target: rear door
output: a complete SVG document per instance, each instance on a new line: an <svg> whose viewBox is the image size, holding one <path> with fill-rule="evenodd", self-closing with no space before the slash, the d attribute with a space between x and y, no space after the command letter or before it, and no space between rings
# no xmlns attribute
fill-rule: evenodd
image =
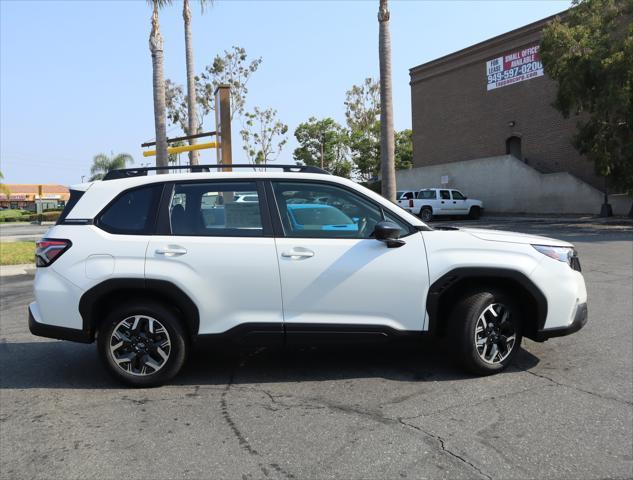
<svg viewBox="0 0 633 480"><path fill-rule="evenodd" d="M282 314L280 281L276 250L267 209L263 200L263 187L260 182L246 180L232 181L209 180L177 182L167 187L163 197L159 219L159 235L152 237L147 248L146 263L146 278L171 281L187 293L196 304L200 313L200 334L222 333L238 326L245 328L251 326L260 331L276 332L282 340ZM247 194L254 197L248 202L238 200Z"/></svg>
<svg viewBox="0 0 633 480"><path fill-rule="evenodd" d="M439 190L439 214L449 215L455 213L453 206L451 195L449 190L441 189L443 190Z"/></svg>
<svg viewBox="0 0 633 480"><path fill-rule="evenodd" d="M280 232L276 240L281 276L285 325L288 341L293 341L293 334L300 332L316 333L322 331L341 333L341 329L350 328L355 332L364 331L365 327L390 327L397 330L420 331L424 328L426 296L428 288L428 271L422 235L403 221L383 211L381 207L363 196L344 187L325 182L273 180L269 197L274 197L277 208L271 211L276 227ZM399 248L389 248L383 243L372 238L374 226L384 218L399 223L405 245ZM327 208L321 203L315 203L315 198L328 198Z"/></svg>

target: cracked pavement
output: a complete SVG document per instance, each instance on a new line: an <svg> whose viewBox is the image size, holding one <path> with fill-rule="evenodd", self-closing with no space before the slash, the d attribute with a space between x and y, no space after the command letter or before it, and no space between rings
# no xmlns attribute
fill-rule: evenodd
<svg viewBox="0 0 633 480"><path fill-rule="evenodd" d="M94 345L83 345L32 337L27 330L26 305L31 299L32 276L0 278L0 478L237 478L241 479L362 478L528 479L633 478L633 230L543 221L515 223L486 218L468 225L545 234L574 242L578 248L589 293L589 324L577 334L540 344L526 340L514 366L496 376L478 378L463 374L451 359L450 346L431 341L405 346L305 348L284 351L259 348L218 351L200 345L179 377L169 387L135 390L121 388L101 369Z"/></svg>

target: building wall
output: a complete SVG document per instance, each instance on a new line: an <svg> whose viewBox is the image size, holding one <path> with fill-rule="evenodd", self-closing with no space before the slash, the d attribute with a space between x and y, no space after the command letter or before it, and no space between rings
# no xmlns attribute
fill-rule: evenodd
<svg viewBox="0 0 633 480"><path fill-rule="evenodd" d="M449 177L447 186L458 189L466 195L483 201L485 211L503 213L568 214L598 214L603 200L603 193L574 176L566 172L543 174L510 155L504 155L465 161L448 163L397 171L396 178L398 190L417 190L429 187L440 187L442 177ZM616 215L626 215L631 207L631 198L623 195L609 197Z"/></svg>
<svg viewBox="0 0 633 480"><path fill-rule="evenodd" d="M412 110L414 165L418 167L506 154L506 140L512 136L520 136L522 145L522 160L542 173L568 172L597 188L603 188L603 181L595 175L592 163L580 156L571 144L577 118L564 119L560 113L551 106L556 94L556 85L547 75L487 91L486 61L510 52L536 44L540 41L542 28L546 19L411 70Z"/></svg>

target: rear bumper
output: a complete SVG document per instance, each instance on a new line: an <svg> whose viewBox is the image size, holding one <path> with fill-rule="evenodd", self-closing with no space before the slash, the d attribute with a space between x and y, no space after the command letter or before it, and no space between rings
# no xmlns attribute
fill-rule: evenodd
<svg viewBox="0 0 633 480"><path fill-rule="evenodd" d="M550 338L564 336L572 334L580 330L587 323L588 317L587 303L582 303L577 306L573 320L568 326L539 330L534 339L536 341L542 342Z"/></svg>
<svg viewBox="0 0 633 480"><path fill-rule="evenodd" d="M93 339L91 333L83 330L69 328L45 324L37 321L32 309L38 310L31 304L28 308L28 319L29 329L32 334L36 336L44 337L83 343L92 343Z"/></svg>

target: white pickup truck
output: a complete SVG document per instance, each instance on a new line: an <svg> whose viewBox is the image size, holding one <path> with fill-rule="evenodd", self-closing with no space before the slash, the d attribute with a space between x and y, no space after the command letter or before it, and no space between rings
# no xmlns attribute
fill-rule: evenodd
<svg viewBox="0 0 633 480"><path fill-rule="evenodd" d="M398 205L411 213L419 216L423 221L428 222L435 216L457 216L466 215L474 219L478 219L483 211L483 204L481 200L470 199L459 191L454 189L428 188L417 191L398 191L396 196Z"/></svg>

